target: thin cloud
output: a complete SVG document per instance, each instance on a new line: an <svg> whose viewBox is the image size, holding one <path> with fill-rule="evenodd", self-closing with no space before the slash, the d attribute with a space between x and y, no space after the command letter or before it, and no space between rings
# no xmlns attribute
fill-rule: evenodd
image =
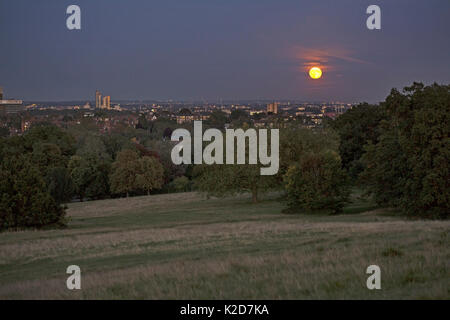
<svg viewBox="0 0 450 320"><path fill-rule="evenodd" d="M337 60L345 61L354 63L365 64L370 64L370 62L357 58L352 55L352 52L346 49L335 47L331 47L324 49L309 48L302 46L294 46L291 51L291 54L294 58L302 63L302 67L306 69L313 66L319 66L329 71L336 69L336 64Z"/></svg>

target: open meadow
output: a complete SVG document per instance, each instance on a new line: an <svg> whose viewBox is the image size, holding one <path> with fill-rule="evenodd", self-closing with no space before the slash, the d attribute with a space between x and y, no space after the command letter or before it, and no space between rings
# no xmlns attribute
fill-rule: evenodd
<svg viewBox="0 0 450 320"><path fill-rule="evenodd" d="M59 230L25 231L0 233L0 299L406 299L450 299L450 221L409 220L395 216L389 211L376 208L370 201L357 198L341 215L294 215L281 213L284 205L274 199L252 204L248 196L210 200L197 193L180 193L75 203L70 204L67 211L70 219L68 228ZM381 267L381 290L368 290L366 286L366 268L373 263ZM66 287L66 267L77 264L81 269L81 290L70 291Z"/></svg>

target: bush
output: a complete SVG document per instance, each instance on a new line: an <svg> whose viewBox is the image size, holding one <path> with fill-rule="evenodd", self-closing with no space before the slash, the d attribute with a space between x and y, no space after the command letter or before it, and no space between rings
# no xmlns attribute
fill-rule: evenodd
<svg viewBox="0 0 450 320"><path fill-rule="evenodd" d="M290 166L284 177L285 187L287 195L288 205L286 212L310 211L325 210L337 213L341 212L344 205L348 200L349 194L349 189L347 183L347 176L345 172L341 167L341 163L337 154L333 152L323 152L321 153L310 153L303 156L298 163Z"/></svg>
<svg viewBox="0 0 450 320"><path fill-rule="evenodd" d="M2 182L0 186L0 230L28 228L41 228L47 226L65 226L65 210L54 199L47 190L46 185L37 167L33 166L30 160L24 156L4 159L0 166L0 179Z"/></svg>

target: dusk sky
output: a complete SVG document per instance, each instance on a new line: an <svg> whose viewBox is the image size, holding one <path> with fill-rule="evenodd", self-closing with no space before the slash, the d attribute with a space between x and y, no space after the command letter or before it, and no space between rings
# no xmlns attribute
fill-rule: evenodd
<svg viewBox="0 0 450 320"><path fill-rule="evenodd" d="M390 0L386 1L344 0L289 1L243 0L71 0L0 0L0 84L7 98L44 101L67 100L93 100L96 88L116 100L133 99L181 99L185 100L250 99L295 99L305 101L379 102L384 99L392 87L402 88L416 81L446 84L450 83L450 0ZM72 4L81 6L81 30L70 31L66 27L66 7ZM367 30L366 25L366 9L371 3L381 6L381 30ZM307 65L321 64L324 76L319 80L311 80L307 74Z"/></svg>

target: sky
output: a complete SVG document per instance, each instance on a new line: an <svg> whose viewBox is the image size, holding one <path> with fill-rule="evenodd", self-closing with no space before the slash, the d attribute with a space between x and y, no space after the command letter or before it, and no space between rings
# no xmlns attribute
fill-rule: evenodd
<svg viewBox="0 0 450 320"><path fill-rule="evenodd" d="M389 0L385 1L345 0L226 0L0 0L0 84L7 98L42 101L93 100L96 89L116 100L172 99L177 100L237 100L250 99L361 102L382 102L393 87L402 89L414 82L449 84L450 80L450 0ZM76 3L81 9L81 30L68 30L66 26L66 7ZM381 30L368 30L366 8L373 3L381 7ZM313 65L320 65L323 69L323 77L319 80L311 80L306 71Z"/></svg>

